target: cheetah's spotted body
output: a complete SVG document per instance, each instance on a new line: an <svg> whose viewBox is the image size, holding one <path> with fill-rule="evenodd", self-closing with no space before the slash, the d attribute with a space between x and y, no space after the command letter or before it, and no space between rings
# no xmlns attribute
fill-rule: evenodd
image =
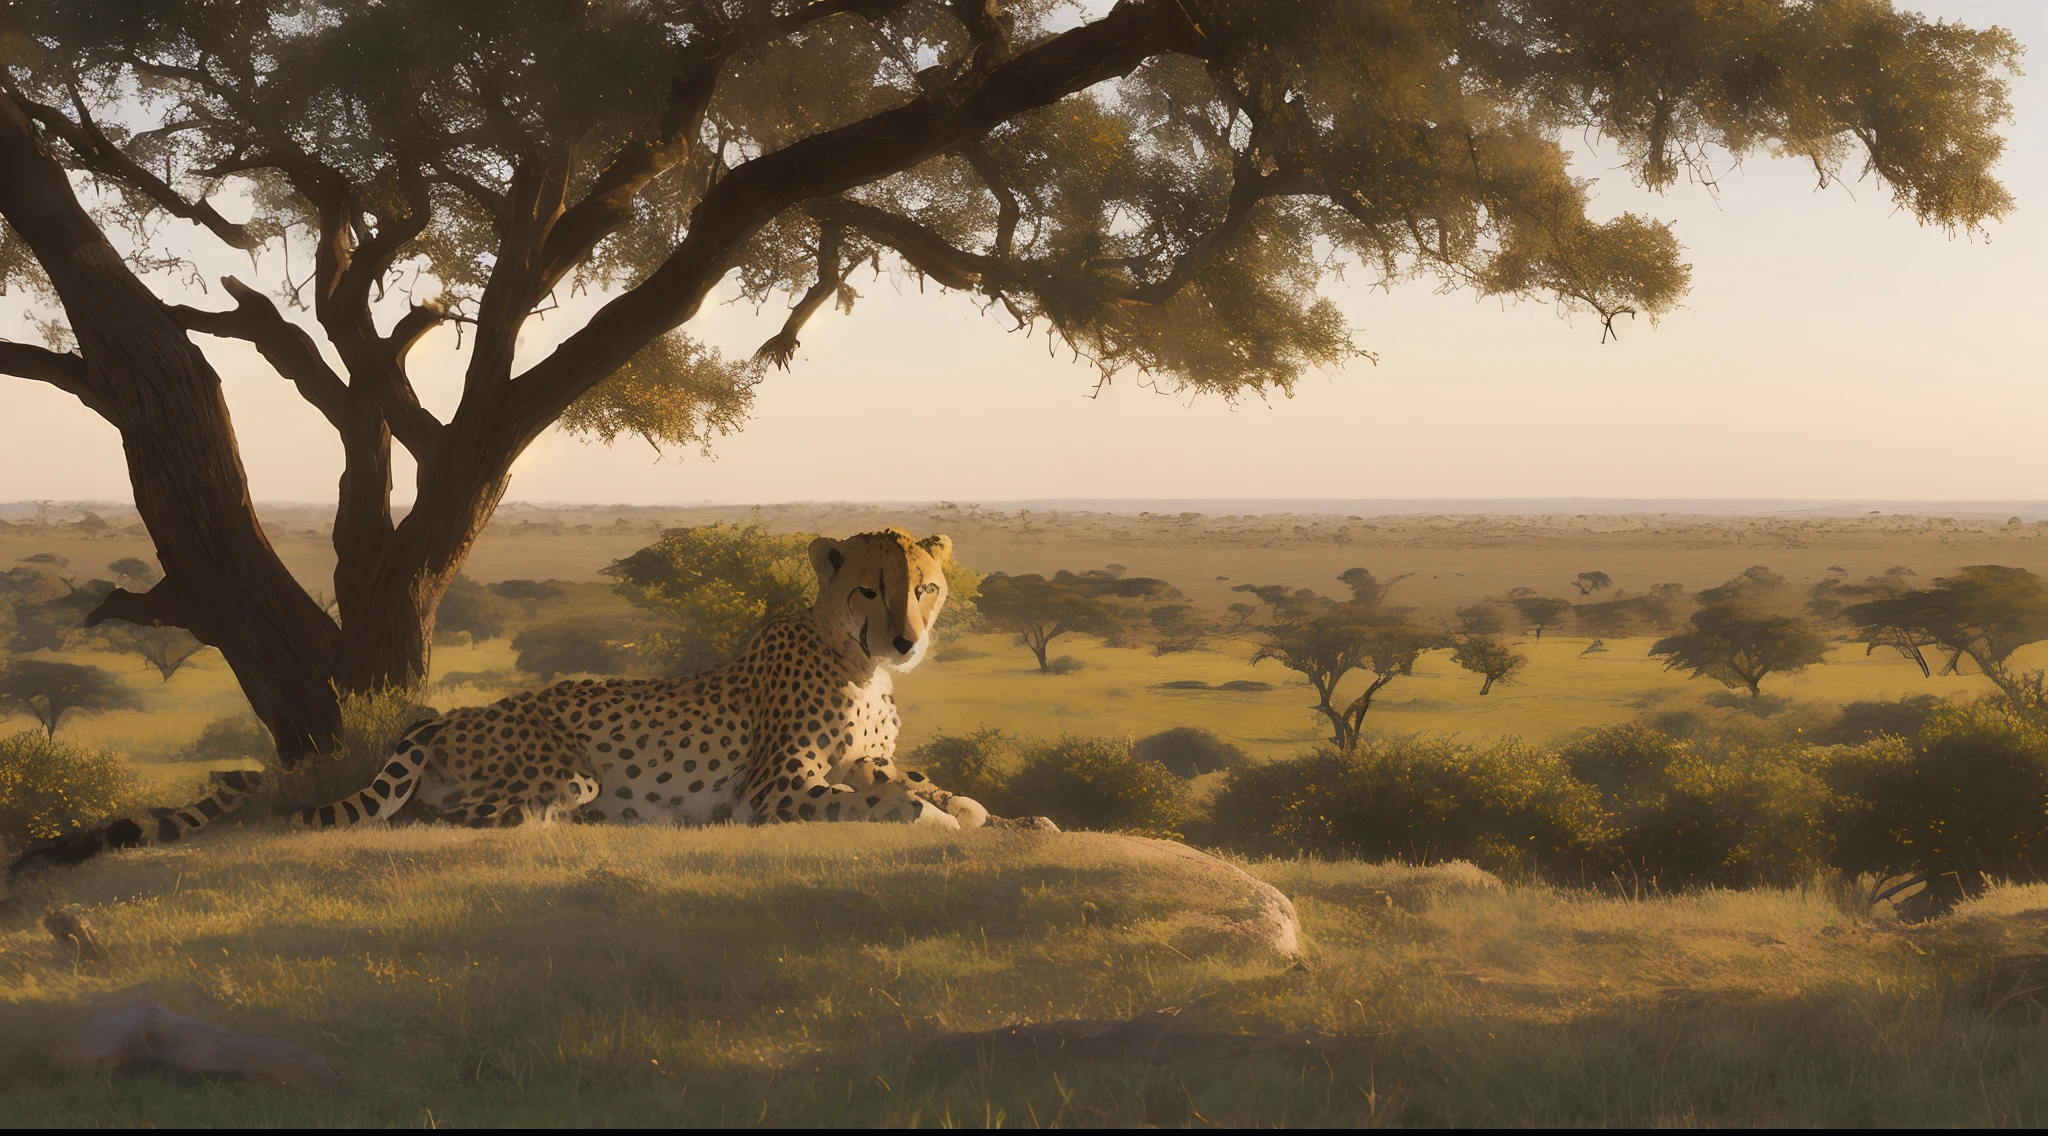
<svg viewBox="0 0 2048 1136"><path fill-rule="evenodd" d="M929 629L946 597L943 563L951 543L942 535L918 543L896 529L812 545L820 596L809 612L768 622L731 661L686 678L568 682L423 722L410 730L372 786L351 798L301 814L306 824L331 828L390 813L415 795L424 809L446 821L479 826L515 824L572 810L587 818L702 823L721 821L871 820L980 825L987 817L979 803L941 791L920 773L899 770L892 761L900 726L891 671L914 668L927 650Z"/></svg>
<svg viewBox="0 0 2048 1136"><path fill-rule="evenodd" d="M767 622L733 660L684 678L569 682L422 721L409 729L369 788L340 801L298 812L297 822L315 828L345 827L394 814L409 803L442 821L479 826L507 826L572 813L583 818L677 823L871 820L976 827L989 821L981 804L938 788L920 773L900 769L892 759L901 724L894 699L892 671L909 671L921 661L947 593L943 565L952 547L943 535L917 541L894 529L836 541L819 537L809 549L820 592L811 611ZM152 809L148 819L125 818L33 850L18 862L79 862L101 849L174 841L232 811L262 790L260 774L216 774L217 791L184 809Z"/></svg>

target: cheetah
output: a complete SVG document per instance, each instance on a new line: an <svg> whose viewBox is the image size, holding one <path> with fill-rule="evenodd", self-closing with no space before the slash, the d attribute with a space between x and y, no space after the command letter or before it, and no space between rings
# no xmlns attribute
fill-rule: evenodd
<svg viewBox="0 0 2048 1136"><path fill-rule="evenodd" d="M676 679L571 681L422 720L408 729L371 785L348 798L295 812L294 823L312 829L344 828L393 815L410 803L432 820L475 827L503 827L557 818L683 824L825 821L891 821L955 828L989 824L988 810L894 761L901 724L892 675L914 669L930 651L930 631L948 595L944 570L952 544L943 534L917 540L899 529L889 529L836 540L820 537L808 548L819 591L811 610L766 622L732 659L713 669ZM76 863L100 848L172 842L233 810L263 788L257 773L217 774L215 792L185 809L152 809L149 819L125 819L30 852L16 867L37 858Z"/></svg>

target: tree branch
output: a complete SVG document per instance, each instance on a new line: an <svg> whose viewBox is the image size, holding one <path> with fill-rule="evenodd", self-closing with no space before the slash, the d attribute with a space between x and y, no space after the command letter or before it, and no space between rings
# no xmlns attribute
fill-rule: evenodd
<svg viewBox="0 0 2048 1136"><path fill-rule="evenodd" d="M961 153L998 202L999 214L995 244L992 253L996 258L1008 259L1013 255L1015 233L1021 218L1021 204L1016 191L998 167L984 145L978 141L961 148Z"/></svg>
<svg viewBox="0 0 2048 1136"><path fill-rule="evenodd" d="M1132 70L1153 55L1172 50L1199 55L1206 46L1175 0L1120 0L1107 16L1060 34L992 69L985 81L961 99L926 96L844 127L814 135L740 166L710 190L696 208L687 238L645 282L608 303L582 328L514 382L513 443L522 445L545 429L575 397L615 370L654 337L690 319L751 238L775 216L803 201L832 196L911 167L978 137L1011 118Z"/></svg>
<svg viewBox="0 0 2048 1136"><path fill-rule="evenodd" d="M89 408L103 413L88 385L86 365L82 357L74 352L58 352L27 344L0 341L0 373L49 384L74 396Z"/></svg>
<svg viewBox="0 0 2048 1136"><path fill-rule="evenodd" d="M173 578L167 577L157 582L148 592L139 593L120 588L115 589L82 620L84 627L95 627L109 619L117 619L143 626L164 626L181 627L192 633L200 642L213 646L219 645L219 637L203 627L205 621L195 617L193 607L183 589Z"/></svg>
<svg viewBox="0 0 2048 1136"><path fill-rule="evenodd" d="M326 364L310 334L282 316L268 298L231 276L222 279L223 288L238 303L235 311L209 312L181 305L170 307L173 318L190 331L249 341L280 375L293 382L303 398L317 409L337 430L344 427L350 395L347 384Z"/></svg>
<svg viewBox="0 0 2048 1136"><path fill-rule="evenodd" d="M837 224L826 222L821 224L817 263L817 280L792 309L781 330L757 350L755 357L785 370L800 344L797 336L810 317L844 284L850 269L842 265L843 228Z"/></svg>
<svg viewBox="0 0 2048 1136"><path fill-rule="evenodd" d="M971 291L1013 281L1024 275L1016 263L969 252L952 245L931 229L915 221L865 204L843 199L813 202L807 210L822 223L856 229L897 252L914 268L946 288Z"/></svg>
<svg viewBox="0 0 2048 1136"><path fill-rule="evenodd" d="M64 140L84 168L123 183L140 192L173 215L203 226L231 247L253 251L263 243L243 225L228 222L207 201L188 202L165 181L136 162L110 140L89 115L81 100L73 99L81 121L74 123L57 109L28 99L16 91L12 96L27 115L52 134Z"/></svg>

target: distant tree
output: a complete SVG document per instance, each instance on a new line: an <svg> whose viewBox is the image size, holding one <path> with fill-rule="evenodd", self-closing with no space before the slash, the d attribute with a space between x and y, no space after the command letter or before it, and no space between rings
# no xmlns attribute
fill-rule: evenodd
<svg viewBox="0 0 2048 1136"><path fill-rule="evenodd" d="M1527 658L1490 635L1468 635L1454 640L1453 661L1462 668L1483 678L1480 696L1486 696L1496 684L1511 685L1519 680L1515 677L1527 664Z"/></svg>
<svg viewBox="0 0 2048 1136"><path fill-rule="evenodd" d="M1193 614L1193 608L1186 604L1165 604L1152 609L1146 613L1151 632L1150 641L1155 656L1198 650L1204 643L1208 629L1204 622Z"/></svg>
<svg viewBox="0 0 2048 1136"><path fill-rule="evenodd" d="M1229 605L1227 610L1236 620L1236 626L1241 628L1249 624L1250 620L1257 614L1257 608L1253 605L1241 602L1236 602Z"/></svg>
<svg viewBox="0 0 2048 1136"><path fill-rule="evenodd" d="M1182 726L1155 733L1137 741L1132 748L1132 756L1139 760L1156 761L1178 776L1190 779L1207 773L1239 770L1250 763L1250 757L1241 747L1225 740L1210 730L1198 727Z"/></svg>
<svg viewBox="0 0 2048 1136"><path fill-rule="evenodd" d="M94 666L18 658L0 669L0 707L10 707L32 715L51 738L66 714L90 714L137 707L137 698L111 674Z"/></svg>
<svg viewBox="0 0 2048 1136"><path fill-rule="evenodd" d="M62 649L69 639L83 628L90 614L116 587L111 581L94 579L81 585L46 573L32 596L45 597L17 600L14 606L14 633L9 648L18 652ZM61 594L49 595L53 588L61 590Z"/></svg>
<svg viewBox="0 0 2048 1136"><path fill-rule="evenodd" d="M560 596L563 590L557 586L528 579L507 579L488 586L492 593L506 599L518 601L546 601Z"/></svg>
<svg viewBox="0 0 2048 1136"><path fill-rule="evenodd" d="M1445 645L1445 636L1408 625L1399 614L1357 604L1331 604L1316 613L1293 618L1266 631L1266 641L1253 656L1254 664L1270 658L1306 677L1319 697L1314 709L1332 724L1332 742L1346 753L1356 750L1362 735L1362 727L1376 695L1397 678L1413 674L1413 666L1423 652ZM1368 674L1367 688L1342 706L1337 703L1337 689L1354 670Z"/></svg>
<svg viewBox="0 0 2048 1136"><path fill-rule="evenodd" d="M664 531L657 542L613 563L603 571L617 581L616 590L636 606L654 614L661 628L644 640L642 651L671 671L698 671L728 657L766 620L800 612L812 604L817 580L808 555L812 534L772 535L762 523L720 523Z"/></svg>
<svg viewBox="0 0 2048 1136"><path fill-rule="evenodd" d="M1639 598L1639 607L1649 624L1659 630L1670 630L1677 626L1678 612L1685 599L1685 590L1683 584L1668 582L1654 585L1645 596Z"/></svg>
<svg viewBox="0 0 2048 1136"><path fill-rule="evenodd" d="M1641 606L1635 597L1619 597L1603 602L1576 605L1572 611L1581 632L1597 637L1623 637L1642 617Z"/></svg>
<svg viewBox="0 0 2048 1136"><path fill-rule="evenodd" d="M1352 593L1352 602L1368 606L1379 606L1385 603L1387 595L1396 584L1410 577L1414 573L1404 573L1384 581L1378 580L1371 571L1363 567L1354 567L1340 574L1338 578Z"/></svg>
<svg viewBox="0 0 2048 1136"><path fill-rule="evenodd" d="M1313 591L1306 589L1297 589L1287 585L1273 584L1262 585L1246 583L1233 586L1232 592L1250 594L1269 609L1269 617L1279 619L1291 608L1296 608L1320 599Z"/></svg>
<svg viewBox="0 0 2048 1136"><path fill-rule="evenodd" d="M1582 596L1590 596L1612 586L1612 579L1606 572L1592 571L1579 573L1572 582Z"/></svg>
<svg viewBox="0 0 2048 1136"><path fill-rule="evenodd" d="M1076 574L1062 570L1049 579L1035 574L1016 576L999 573L990 575L981 582L979 606L982 622L999 630L1016 634L1019 644L1032 651L1041 673L1050 673L1048 649L1053 639L1076 633L1109 637L1118 634L1121 622L1115 601L1163 598L1176 594L1169 584L1155 578Z"/></svg>
<svg viewBox="0 0 2048 1136"><path fill-rule="evenodd" d="M1765 566L1757 565L1747 569L1720 585L1699 591L1694 598L1701 606L1708 606L1738 601L1754 605L1769 602L1789 584L1785 577Z"/></svg>
<svg viewBox="0 0 2048 1136"><path fill-rule="evenodd" d="M512 641L518 670L537 676L544 684L563 674L617 675L629 673L642 658L635 640L620 638L625 629L608 625L594 625L586 621L539 625L522 630Z"/></svg>
<svg viewBox="0 0 2048 1136"><path fill-rule="evenodd" d="M1505 626L1498 605L1489 600L1476 604L1456 609L1455 615L1463 632L1468 635L1496 635L1503 631Z"/></svg>
<svg viewBox="0 0 2048 1136"><path fill-rule="evenodd" d="M1661 639L1652 646L1650 656L1665 659L1665 669L1688 669L1696 677L1710 677L1730 687L1744 686L1752 697L1759 696L1762 679L1773 673L1796 673L1825 660L1827 642L1804 618L1767 612L1739 599L1725 599L1705 606L1691 616L1692 630Z"/></svg>
<svg viewBox="0 0 2048 1136"><path fill-rule="evenodd" d="M102 626L106 629L109 645L118 650L139 655L160 673L162 681L166 682L195 656L208 648L184 628L127 624L120 621L110 621Z"/></svg>
<svg viewBox="0 0 2048 1136"><path fill-rule="evenodd" d="M1831 570L1829 574L1809 587L1805 610L1819 625L1831 627L1855 627L1842 613L1850 605L1897 597L1913 589L1904 576L1888 573L1869 577L1860 582L1852 582L1842 573Z"/></svg>
<svg viewBox="0 0 2048 1136"><path fill-rule="evenodd" d="M514 611L511 601L495 593L464 573L457 573L444 594L436 616L436 633L468 633L475 641L503 637Z"/></svg>
<svg viewBox="0 0 2048 1136"><path fill-rule="evenodd" d="M1560 626L1565 615L1573 607L1566 599L1532 595L1516 596L1510 600L1525 626L1532 630L1535 638L1540 639L1544 631Z"/></svg>
<svg viewBox="0 0 2048 1136"><path fill-rule="evenodd" d="M1931 647L1947 656L1940 674L1954 674L1965 657L1990 679L2016 710L2031 713L2048 710L2048 696L2041 671L2016 668L2011 660L2020 647L2048 638L2048 584L2030 570L1994 565L1978 565L1961 568L1955 575L1937 579L1933 587L1847 607L1841 612L1868 640L1870 650L1888 646L1918 664L1925 675L1932 672L1924 652Z"/></svg>
<svg viewBox="0 0 2048 1136"><path fill-rule="evenodd" d="M155 566L140 558L131 556L117 559L107 565L107 570L114 575L116 582L132 591L145 591L162 579L162 573Z"/></svg>

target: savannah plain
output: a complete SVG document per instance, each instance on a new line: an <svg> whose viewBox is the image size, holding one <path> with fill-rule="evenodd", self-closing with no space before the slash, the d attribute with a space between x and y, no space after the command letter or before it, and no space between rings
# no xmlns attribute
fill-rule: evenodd
<svg viewBox="0 0 2048 1136"><path fill-rule="evenodd" d="M1394 860L1218 849L1293 901L1302 941L1292 957L1217 939L1203 922L1230 889L1123 854L1094 835L807 828L609 831L562 824L495 833L399 828L305 837L255 823L17 883L0 918L0 1055L16 1123L158 1124L1293 1125L1498 1124L2041 1124L2047 886L1996 886L1935 922L1906 921L1863 880L1819 871L1763 887L1663 886L1625 877L1564 882L1422 854ZM759 520L775 532L844 534L889 525L952 535L959 561L982 572L1047 573L1110 567L1171 582L1216 628L1199 649L1163 654L1072 634L1053 643L1071 671L1045 675L1008 633L956 633L899 686L908 749L994 727L1014 738L1139 737L1193 725L1242 748L1254 769L1303 757L1329 733L1303 680L1271 661L1253 665L1257 625L1228 630L1235 585L1279 583L1333 595L1346 568L1369 566L1417 625L1455 626L1457 608L1519 587L1576 600L1575 576L1601 570L1624 595L1672 582L1692 593L1764 564L1801 592L1833 571L1855 581L1903 566L1921 583L1985 562L2048 572L2048 524L2008 517L1140 515L1002 510L947 504L929 507L503 508L466 566L475 581L541 580L560 592L521 616L599 622L631 615L601 570L673 527ZM1720 684L1664 669L1644 635L1596 640L1567 623L1542 635L1504 634L1529 665L1488 695L1440 649L1383 692L1367 720L1368 744L1548 745L1675 711L1750 717ZM348 1083L324 1095L170 1072L70 1077L47 1066L48 1040L84 1008L138 1000L342 1056ZM179 759L210 722L246 708L219 656L206 651L166 682L131 656L58 652L121 673L141 708L66 719L59 736L126 756L142 803L180 800L215 766ZM1760 718L1822 730L1849 704L1929 694L1961 704L1991 691L1977 674L1930 677L1894 653L1834 640L1823 665L1769 679ZM1033 1021L1128 1021L1164 1010L1183 1034L1280 1039L1298 1052L1129 1051L1120 1059L1006 1061L997 1050L935 1050L936 1040ZM0 563L55 553L82 575L150 549L129 513L15 509L0 536ZM529 687L507 637L438 644L427 702L446 709ZM320 512L271 508L265 529L309 591L333 566ZM106 944L98 964L54 949L37 918L58 909L87 912ZM1231 774L1204 773L1190 787L1198 804L1229 792Z"/></svg>

